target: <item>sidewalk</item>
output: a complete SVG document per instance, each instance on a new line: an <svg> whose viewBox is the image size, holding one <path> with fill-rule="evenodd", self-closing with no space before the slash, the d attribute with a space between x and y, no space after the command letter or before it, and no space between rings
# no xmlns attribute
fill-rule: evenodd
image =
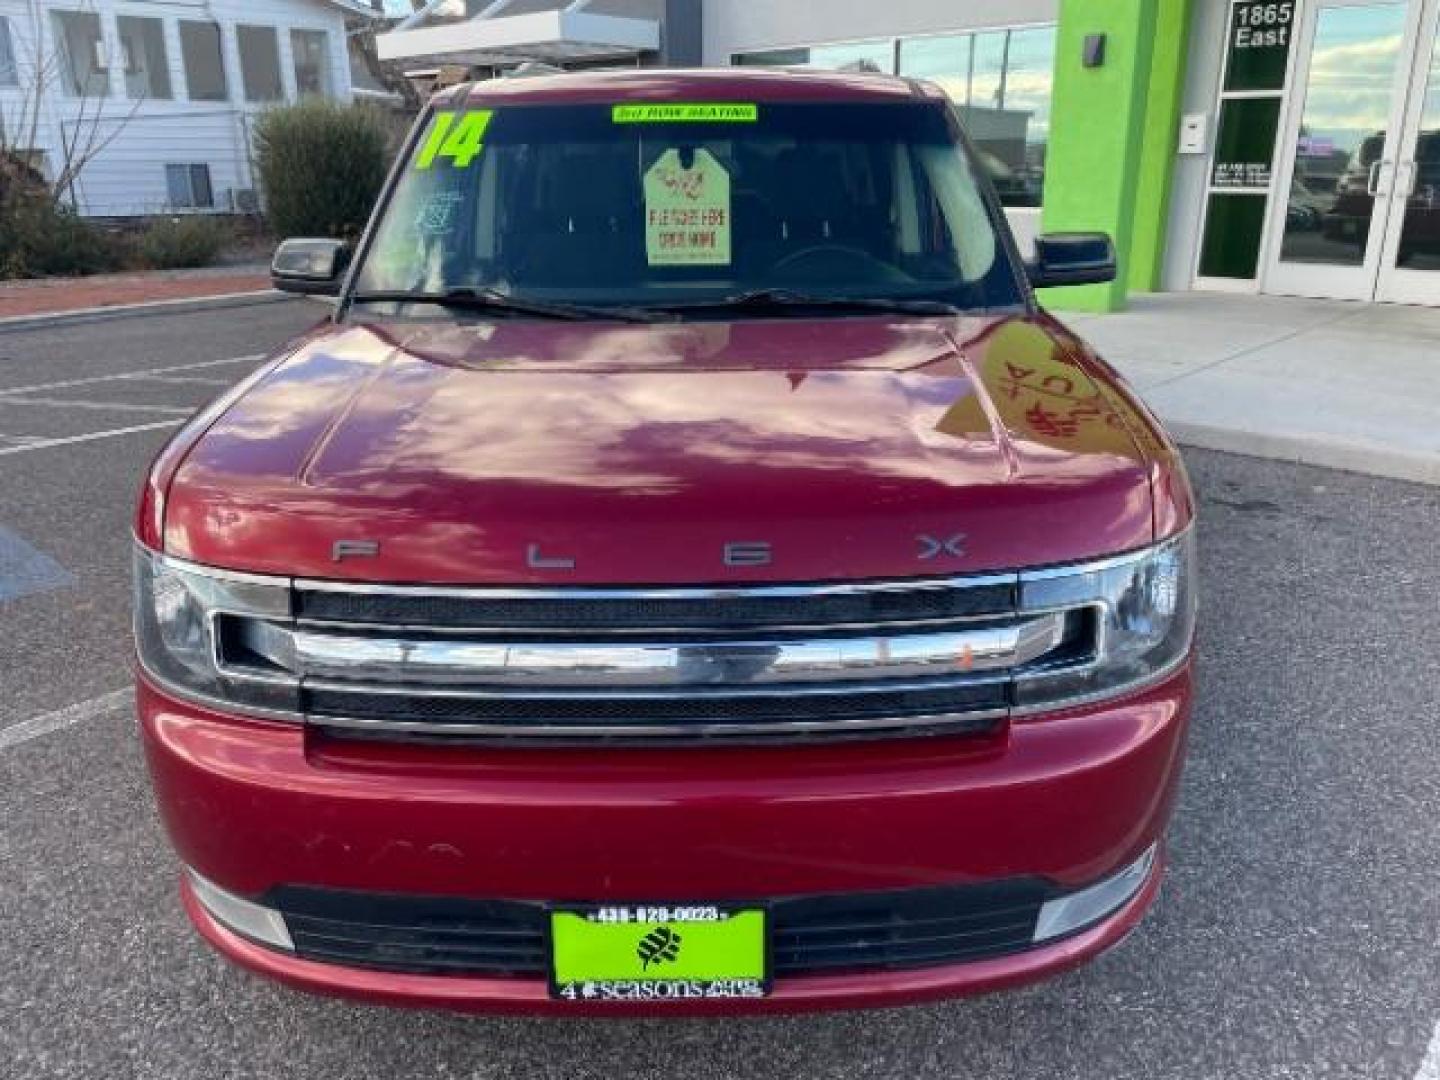
<svg viewBox="0 0 1440 1080"><path fill-rule="evenodd" d="M0 282L0 320L69 313L137 304L158 303L267 292L270 288L267 267L254 265L189 270Z"/></svg>
<svg viewBox="0 0 1440 1080"><path fill-rule="evenodd" d="M1067 314L1060 316L1128 378L1182 443L1440 485L1440 309L1208 293L1169 293L1134 296L1130 310L1109 315Z"/></svg>

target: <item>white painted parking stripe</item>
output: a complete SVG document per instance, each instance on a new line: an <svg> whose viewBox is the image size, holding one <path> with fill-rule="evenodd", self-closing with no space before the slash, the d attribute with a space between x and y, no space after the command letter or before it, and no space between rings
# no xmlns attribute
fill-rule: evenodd
<svg viewBox="0 0 1440 1080"><path fill-rule="evenodd" d="M264 354L253 354L244 356L151 368L137 371L87 377L33 385L0 389L0 399L33 392L41 392L130 379L136 376L157 375L223 366L257 362L264 358Z"/></svg>
<svg viewBox="0 0 1440 1080"><path fill-rule="evenodd" d="M40 715L0 729L0 753L51 733L128 708L133 698L133 692L128 689L114 691L49 713Z"/></svg>
<svg viewBox="0 0 1440 1080"><path fill-rule="evenodd" d="M0 457L49 448L76 444L177 426L185 421L180 418L66 437L43 439L12 446L0 446Z"/></svg>
<svg viewBox="0 0 1440 1080"><path fill-rule="evenodd" d="M181 385L191 385L228 386L232 380L202 378L204 377L159 375L147 374L126 375L123 378L129 381L139 381Z"/></svg>
<svg viewBox="0 0 1440 1080"><path fill-rule="evenodd" d="M1414 1080L1440 1080L1440 1021L1437 1021L1426 1054L1419 1067Z"/></svg>
<svg viewBox="0 0 1440 1080"><path fill-rule="evenodd" d="M95 401L27 396L19 397L3 404L30 404L48 407L69 408L124 412L158 413L184 417L190 415L195 409L182 407Z"/></svg>

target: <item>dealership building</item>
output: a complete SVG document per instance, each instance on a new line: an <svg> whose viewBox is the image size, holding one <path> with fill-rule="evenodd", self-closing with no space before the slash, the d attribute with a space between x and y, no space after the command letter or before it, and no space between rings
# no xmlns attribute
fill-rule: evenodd
<svg viewBox="0 0 1440 1080"><path fill-rule="evenodd" d="M570 68L652 65L761 66L878 71L934 81L953 99L1023 245L1037 232L1098 228L1114 235L1123 271L1115 284L1066 291L1064 306L1109 309L1123 306L1129 292L1199 289L1440 306L1440 0L567 0L433 0L380 38L380 55L418 71L459 70L490 77L529 61Z"/></svg>

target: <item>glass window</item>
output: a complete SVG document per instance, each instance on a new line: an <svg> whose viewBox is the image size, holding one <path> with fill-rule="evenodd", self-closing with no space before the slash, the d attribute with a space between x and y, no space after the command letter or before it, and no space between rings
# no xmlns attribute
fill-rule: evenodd
<svg viewBox="0 0 1440 1080"><path fill-rule="evenodd" d="M8 17L0 16L0 85L18 85L18 71Z"/></svg>
<svg viewBox="0 0 1440 1080"><path fill-rule="evenodd" d="M207 22L181 21L179 25L185 75L190 99L202 101L227 101L228 95L220 26Z"/></svg>
<svg viewBox="0 0 1440 1080"><path fill-rule="evenodd" d="M1383 154L1396 69L1409 58L1401 55L1409 13L1405 3L1393 3L1322 9L1317 13L1310 67L1296 147L1295 174L1309 191L1319 193L1309 200L1318 214L1287 214L1280 258L1286 262L1360 267L1365 261L1376 201L1370 190L1371 169ZM1337 157L1346 161L1344 170L1335 170Z"/></svg>
<svg viewBox="0 0 1440 1080"><path fill-rule="evenodd" d="M53 11L52 15L54 35L61 60L63 81L67 92L72 96L90 98L109 96L109 55L104 42L98 13L89 12Z"/></svg>
<svg viewBox="0 0 1440 1080"><path fill-rule="evenodd" d="M518 106L466 113L438 112L387 207L358 283L359 291L441 292L453 288L495 288L536 299L676 307L711 304L764 289L831 298L939 300L966 308L1006 306L1021 302L1014 271L1003 253L949 108L908 103L762 104L743 122L691 118L617 122L609 106Z"/></svg>
<svg viewBox="0 0 1440 1080"><path fill-rule="evenodd" d="M132 99L168 99L172 96L169 68L162 21L155 18L119 16L117 22L124 65L127 94Z"/></svg>
<svg viewBox="0 0 1440 1080"><path fill-rule="evenodd" d="M295 77L298 93L302 96L329 96L331 89L328 36L324 31L291 30L291 40Z"/></svg>
<svg viewBox="0 0 1440 1080"><path fill-rule="evenodd" d="M1440 31L1437 37L1432 57L1414 158L1414 170L1397 257L1397 266L1434 272L1440 271Z"/></svg>
<svg viewBox="0 0 1440 1080"><path fill-rule="evenodd" d="M1225 92L1283 91L1291 44L1295 31L1296 0L1244 0L1233 5L1227 50L1228 56L1224 88Z"/></svg>
<svg viewBox="0 0 1440 1080"><path fill-rule="evenodd" d="M733 59L736 66L785 66L837 70L842 68L889 74L894 74L894 43L892 39L878 39L858 42L760 51L736 54Z"/></svg>
<svg viewBox="0 0 1440 1080"><path fill-rule="evenodd" d="M274 27L242 26L236 28L242 71L242 82L246 100L253 102L270 102L283 100L284 92L280 62L278 37Z"/></svg>
<svg viewBox="0 0 1440 1080"><path fill-rule="evenodd" d="M952 98L1004 205L1037 207L1041 202L1050 119L1056 32L1053 26L994 30L941 37L908 39L900 42L899 73L935 82Z"/></svg>
<svg viewBox="0 0 1440 1080"><path fill-rule="evenodd" d="M1244 279L1253 278L1257 270L1260 242L1264 225L1267 199L1262 195L1239 193L1216 193L1209 196L1199 274L1208 277Z"/></svg>
<svg viewBox="0 0 1440 1080"><path fill-rule="evenodd" d="M165 166L170 207L175 208L200 209L214 207L214 201L209 166L205 164L171 164Z"/></svg>

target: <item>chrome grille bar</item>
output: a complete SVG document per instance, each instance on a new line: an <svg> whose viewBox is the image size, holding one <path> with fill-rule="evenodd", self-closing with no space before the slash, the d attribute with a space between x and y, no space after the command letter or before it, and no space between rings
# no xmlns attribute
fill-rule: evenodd
<svg viewBox="0 0 1440 1080"><path fill-rule="evenodd" d="M1030 663L1054 649L1064 639L1065 616L1047 613L1027 620L941 632L833 639L667 644L613 644L496 643L420 637L367 636L289 628L261 622L248 623L242 632L247 647L289 672L309 679L417 687L480 687L525 690L591 688L597 693L628 688L708 688L765 685L870 683L1002 671Z"/></svg>

